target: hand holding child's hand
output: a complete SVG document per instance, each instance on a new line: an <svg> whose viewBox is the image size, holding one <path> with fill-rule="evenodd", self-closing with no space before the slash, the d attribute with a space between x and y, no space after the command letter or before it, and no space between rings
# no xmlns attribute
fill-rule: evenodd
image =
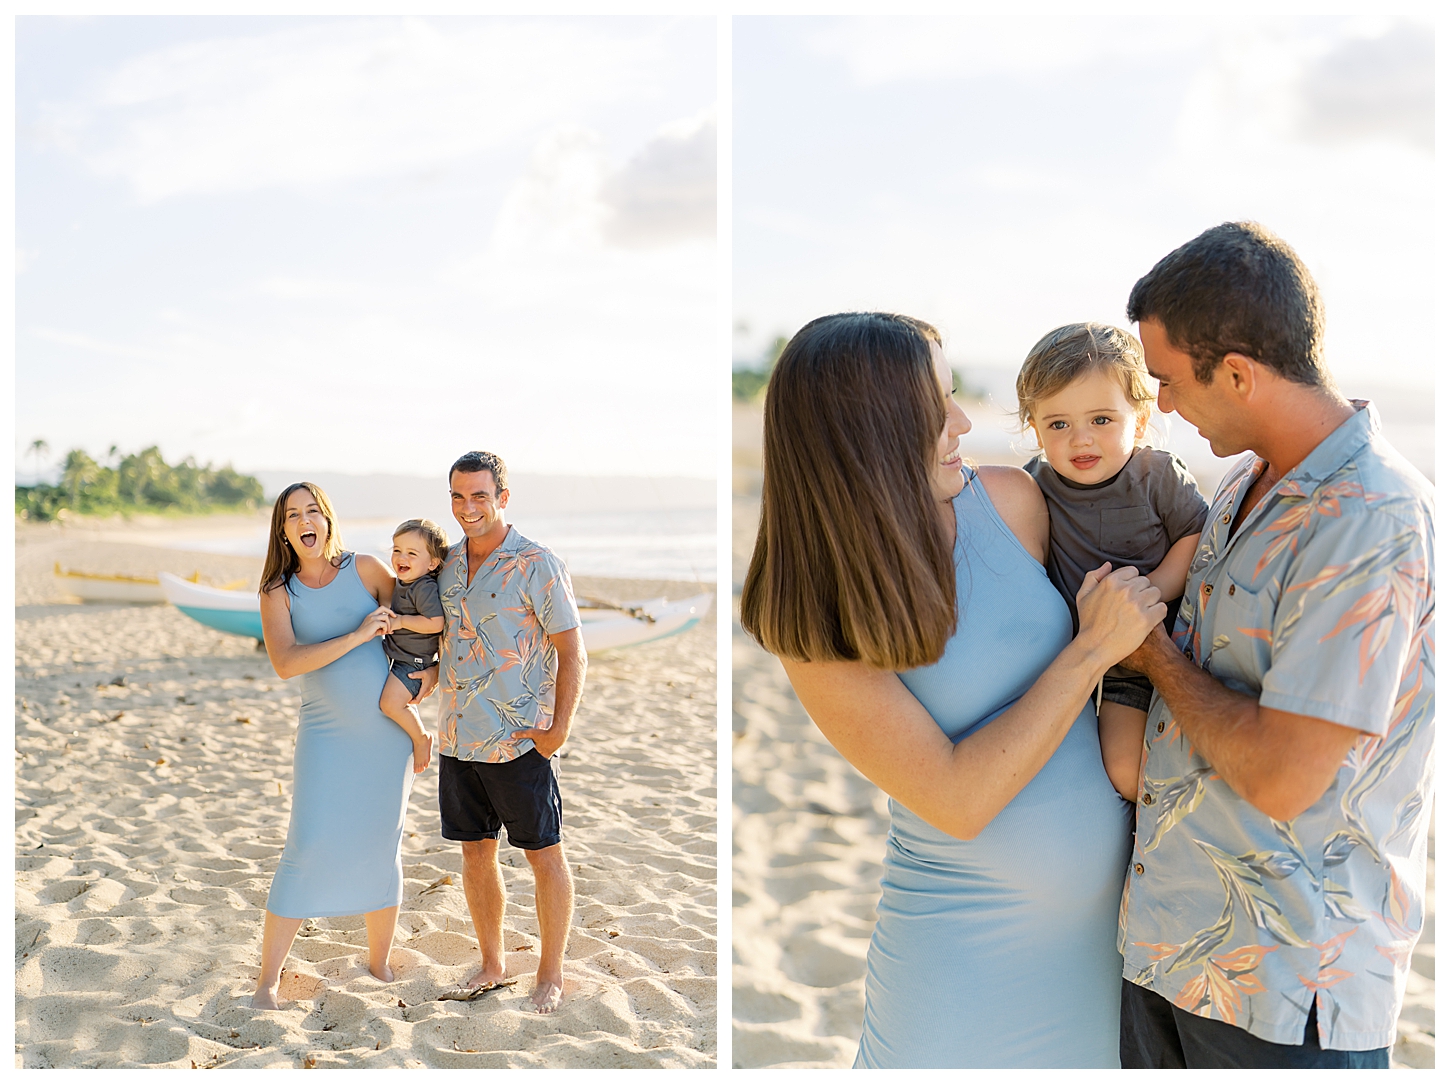
<svg viewBox="0 0 1450 1084"><path fill-rule="evenodd" d="M391 612L385 607L380 607L368 614L356 631L363 636L364 642L376 637L385 635L390 631L388 614Z"/></svg>
<svg viewBox="0 0 1450 1084"><path fill-rule="evenodd" d="M1133 567L1125 567L1112 571L1109 562L1088 572L1077 595L1080 623L1079 637L1099 651L1107 664L1117 663L1140 645L1156 623L1161 623L1167 611L1156 588Z"/></svg>

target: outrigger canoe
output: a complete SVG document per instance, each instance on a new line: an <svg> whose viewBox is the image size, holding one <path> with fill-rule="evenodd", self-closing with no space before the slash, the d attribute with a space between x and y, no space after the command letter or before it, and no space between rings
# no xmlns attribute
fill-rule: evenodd
<svg viewBox="0 0 1450 1084"><path fill-rule="evenodd" d="M586 599L579 600L583 636L586 650L591 653L649 642L685 631L698 623L708 611L713 600L709 593L671 601L662 598L615 604ZM207 626L221 631L263 640L259 596L248 592L219 589L189 581L162 571L157 575L167 600L188 616Z"/></svg>
<svg viewBox="0 0 1450 1084"><path fill-rule="evenodd" d="M88 602L166 603L167 599L157 577L91 573L62 568L59 562L54 563L54 574L57 585L64 593ZM195 583L201 578L198 571L191 578L190 582Z"/></svg>

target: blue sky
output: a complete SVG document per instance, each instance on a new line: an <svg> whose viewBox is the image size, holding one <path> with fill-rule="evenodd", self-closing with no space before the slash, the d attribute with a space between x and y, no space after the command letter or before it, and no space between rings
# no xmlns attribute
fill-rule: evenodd
<svg viewBox="0 0 1450 1084"><path fill-rule="evenodd" d="M256 468L433 474L465 448L497 450L520 472L713 476L713 413L698 407L715 386L715 21L669 18L22 17L16 28L16 464L27 473L31 439L101 454L159 443L164 453Z"/></svg>
<svg viewBox="0 0 1450 1084"><path fill-rule="evenodd" d="M1245 218L1263 222L1293 245L1321 284L1328 312L1327 358L1347 393L1378 386L1420 390L1432 385L1434 344L1433 23L1428 5L1411 3L1124 5L971 5L961 16L741 17L734 24L734 301L737 359L753 360L771 338L826 312L860 308L906 311L939 324L955 363L1014 369L1038 336L1065 322L1094 319L1121 324L1129 288L1156 260L1214 223Z"/></svg>

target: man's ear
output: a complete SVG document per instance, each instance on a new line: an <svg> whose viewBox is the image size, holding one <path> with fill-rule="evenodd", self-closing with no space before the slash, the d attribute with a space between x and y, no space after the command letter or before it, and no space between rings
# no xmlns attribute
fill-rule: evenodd
<svg viewBox="0 0 1450 1084"><path fill-rule="evenodd" d="M501 508L506 508L509 500L510 490L505 488L498 492L498 503Z"/></svg>
<svg viewBox="0 0 1450 1084"><path fill-rule="evenodd" d="M1261 363L1250 356L1235 352L1230 352L1224 356L1220 368L1232 391L1245 400L1252 399L1263 376Z"/></svg>

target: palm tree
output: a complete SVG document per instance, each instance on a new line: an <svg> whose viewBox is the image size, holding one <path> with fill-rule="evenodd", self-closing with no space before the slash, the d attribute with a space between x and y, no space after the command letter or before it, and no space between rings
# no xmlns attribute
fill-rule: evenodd
<svg viewBox="0 0 1450 1084"><path fill-rule="evenodd" d="M41 455L49 451L48 443L44 439L36 438L30 444L29 450L32 455L35 466L35 476L33 484L38 485L40 481L39 470L39 463Z"/></svg>

